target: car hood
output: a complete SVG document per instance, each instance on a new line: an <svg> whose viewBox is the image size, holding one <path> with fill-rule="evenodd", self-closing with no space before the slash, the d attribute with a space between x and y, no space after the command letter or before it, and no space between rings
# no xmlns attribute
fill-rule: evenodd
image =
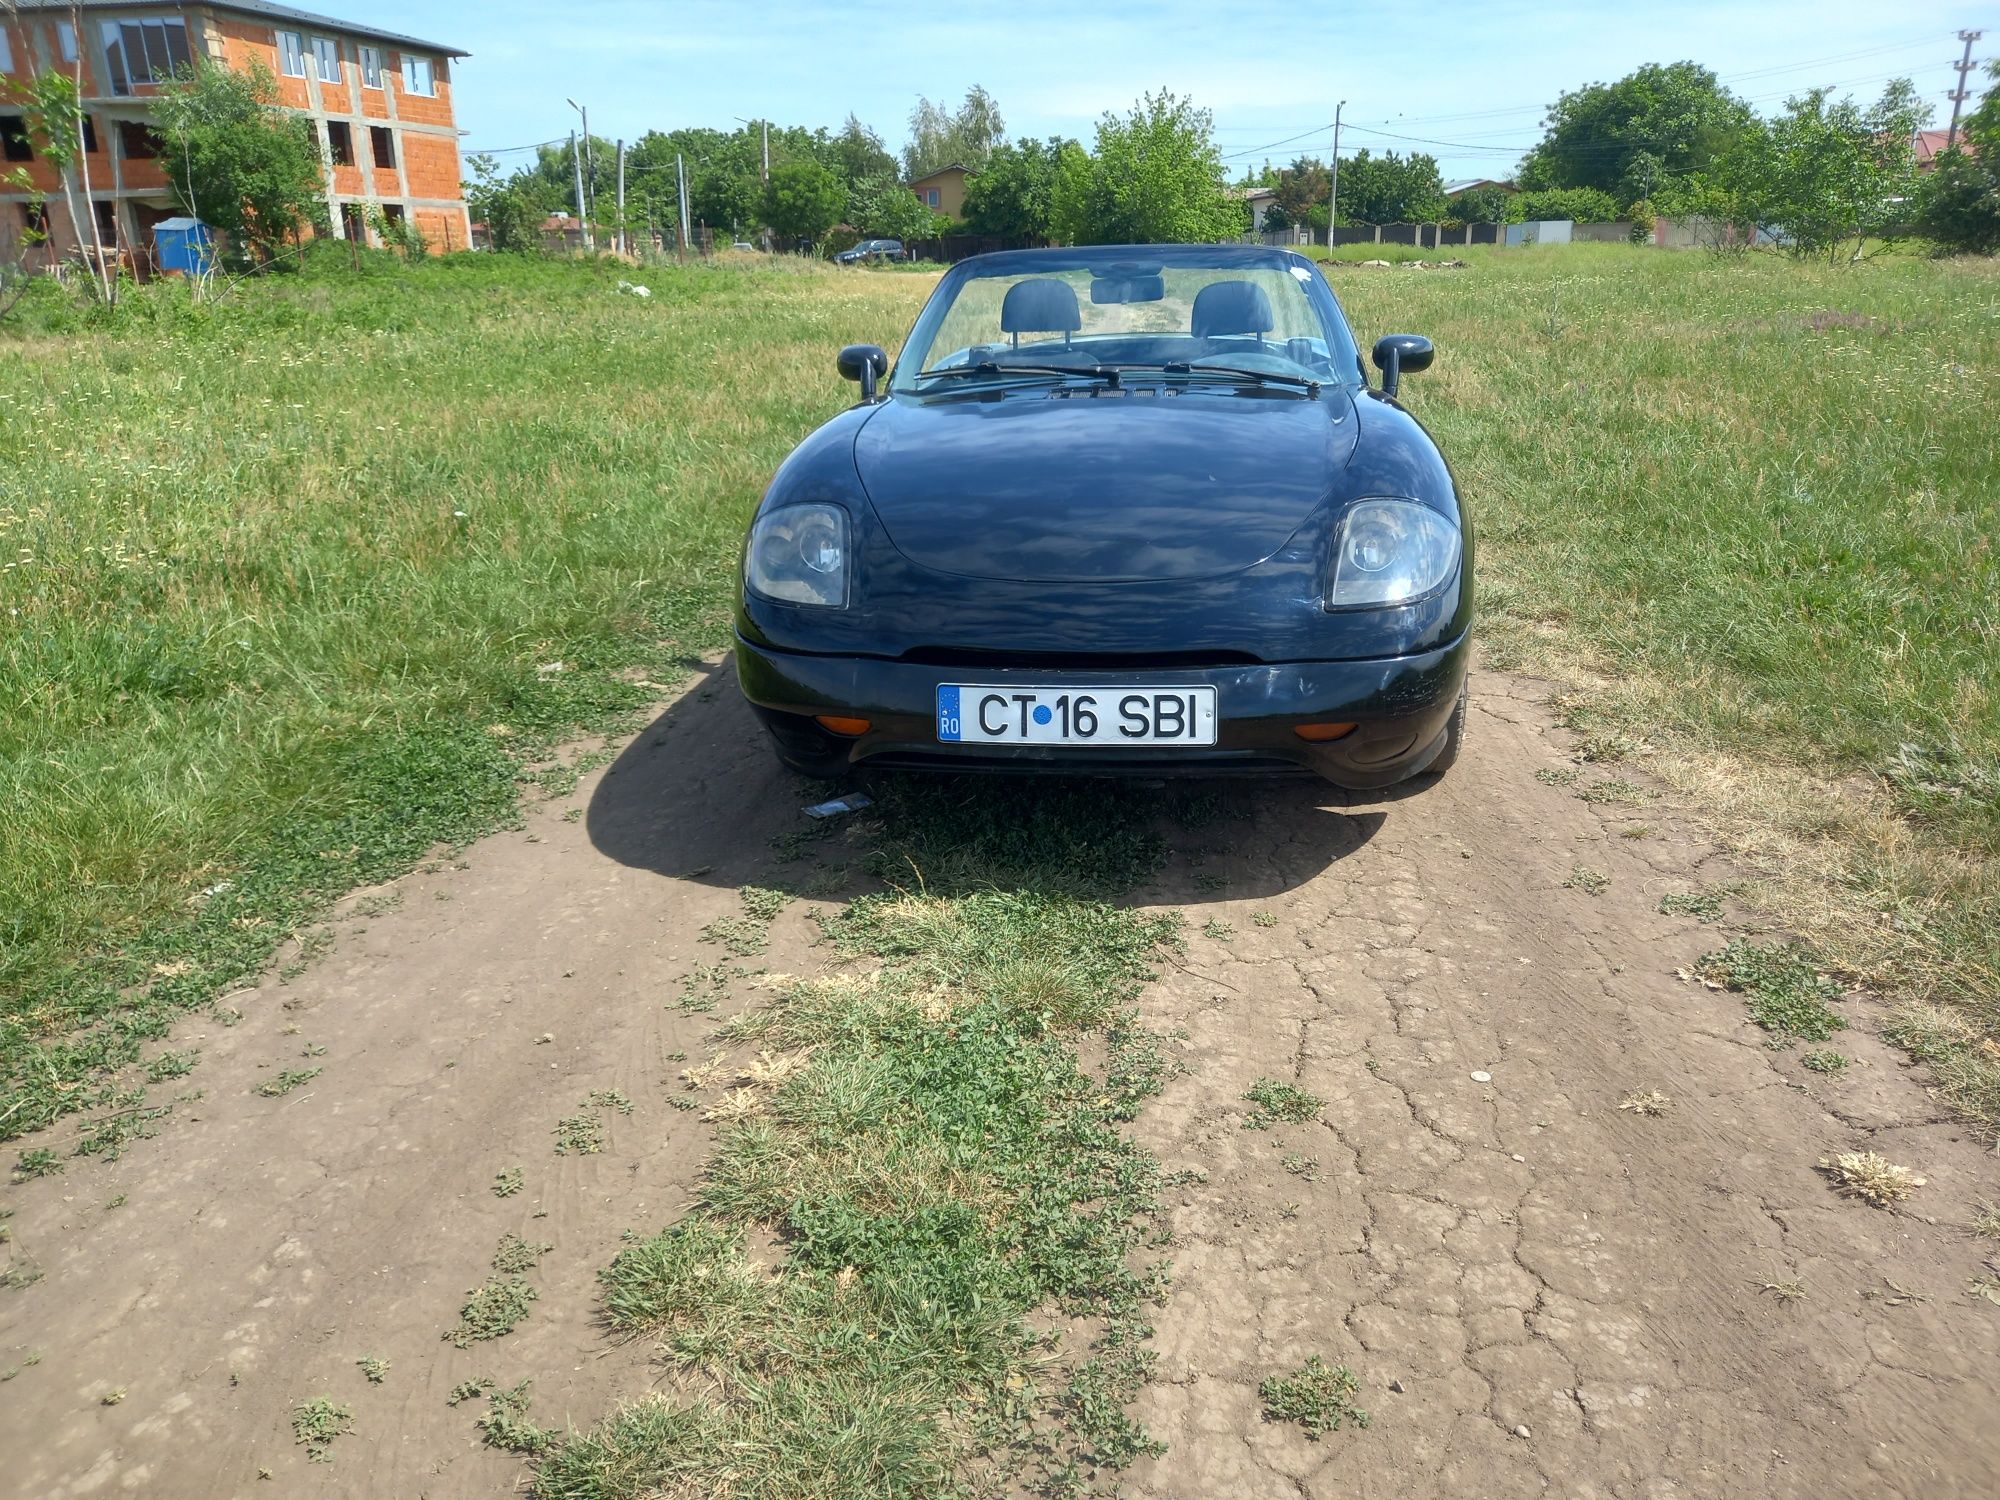
<svg viewBox="0 0 2000 1500"><path fill-rule="evenodd" d="M1328 498L1355 445L1358 421L1350 394L1329 384L1312 400L1296 393L1209 386L1174 394L1075 387L1016 390L990 397L890 398L857 434L854 456L860 480L894 547L916 564L963 577L1034 582L1106 582L1203 578L1239 572L1271 557Z"/></svg>

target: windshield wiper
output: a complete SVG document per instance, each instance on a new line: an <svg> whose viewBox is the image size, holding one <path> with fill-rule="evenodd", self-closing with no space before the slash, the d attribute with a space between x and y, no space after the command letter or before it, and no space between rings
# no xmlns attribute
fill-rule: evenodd
<svg viewBox="0 0 2000 1500"><path fill-rule="evenodd" d="M914 377L919 380L981 376L1041 375L1078 376L1103 379L1115 387L1118 382L1119 369L1099 364L1085 365L1000 364L989 359L969 364L921 371Z"/></svg>
<svg viewBox="0 0 2000 1500"><path fill-rule="evenodd" d="M1316 378L1228 365L1198 364L1176 360L1145 368L1157 368L1164 373L1193 376L1217 375L1222 377L1303 388L1308 394L1316 396L1323 382Z"/></svg>

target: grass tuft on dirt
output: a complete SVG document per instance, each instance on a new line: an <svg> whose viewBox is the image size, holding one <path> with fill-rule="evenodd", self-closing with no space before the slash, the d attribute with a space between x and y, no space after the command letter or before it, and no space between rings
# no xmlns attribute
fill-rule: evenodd
<svg viewBox="0 0 2000 1500"><path fill-rule="evenodd" d="M1875 1207L1887 1209L1909 1198L1925 1180L1908 1168L1892 1162L1874 1151L1843 1153L1820 1163L1821 1169L1843 1195L1857 1197Z"/></svg>
<svg viewBox="0 0 2000 1500"><path fill-rule="evenodd" d="M1303 1123L1314 1118L1324 1106L1324 1101L1317 1096L1294 1085L1262 1077L1242 1097L1254 1107L1245 1119L1244 1128L1263 1130L1280 1123Z"/></svg>
<svg viewBox="0 0 2000 1500"><path fill-rule="evenodd" d="M1364 1429L1370 1425L1369 1413L1355 1404L1359 1381L1345 1365L1328 1365L1319 1354L1310 1355L1301 1368L1289 1375L1268 1377L1258 1387L1266 1421L1293 1421L1301 1426L1314 1441L1327 1432L1339 1430L1345 1422Z"/></svg>

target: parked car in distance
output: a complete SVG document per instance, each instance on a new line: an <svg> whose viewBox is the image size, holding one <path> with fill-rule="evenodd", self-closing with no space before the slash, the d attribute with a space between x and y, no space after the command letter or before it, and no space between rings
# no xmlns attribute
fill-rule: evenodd
<svg viewBox="0 0 2000 1500"><path fill-rule="evenodd" d="M758 248L754 243L738 240L731 243L731 249L739 251L753 251Z"/></svg>
<svg viewBox="0 0 2000 1500"><path fill-rule="evenodd" d="M786 767L821 778L862 767L1126 774L1307 770L1347 788L1378 788L1451 766L1464 736L1473 604L1472 526L1451 472L1429 434L1396 400L1400 378L1433 362L1428 338L1386 334L1372 348L1382 381L1374 389L1343 313L1318 267L1290 249L1237 244L1018 250L969 258L944 273L891 369L879 346L851 345L837 359L862 399L808 436L776 472L746 534L735 617L738 680Z"/></svg>
<svg viewBox="0 0 2000 1500"><path fill-rule="evenodd" d="M905 258L905 251L902 241L895 239L878 238L863 240L852 247L834 255L835 264L848 265L860 264L872 260L896 260Z"/></svg>

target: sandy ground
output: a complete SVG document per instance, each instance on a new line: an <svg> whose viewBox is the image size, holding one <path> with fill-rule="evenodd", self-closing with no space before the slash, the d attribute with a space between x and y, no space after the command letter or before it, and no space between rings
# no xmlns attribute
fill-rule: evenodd
<svg viewBox="0 0 2000 1500"><path fill-rule="evenodd" d="M1142 1002L1155 1024L1185 1027L1188 1069L1135 1127L1168 1165L1207 1173L1173 1194L1175 1288L1157 1318L1158 1377L1140 1411L1171 1451L1129 1476L1141 1496L1990 1496L2000 1492L2000 1308L1966 1293L1992 1249L1965 1230L1975 1199L2000 1197L2000 1161L1938 1109L1853 1002L1846 1075L1821 1079L1746 1024L1740 999L1675 978L1721 931L1656 912L1661 893L1729 874L1669 806L1593 806L1533 775L1567 759L1535 686L1485 673L1460 767L1419 796L1350 802L1310 784L1235 787L1224 820L1188 834L1146 900L1189 913L1191 952ZM697 683L580 790L463 855L346 903L329 951L297 975L231 997L241 1022L191 1021L175 1045L201 1047L192 1101L120 1159L9 1187L11 1254L42 1279L1 1293L0 1463L4 1496L495 1496L520 1484L521 1464L478 1443L478 1403L446 1404L462 1380L534 1381L536 1421L587 1423L650 1381L647 1349L610 1343L593 1321L595 1277L627 1231L659 1228L683 1205L711 1128L668 1103L714 1019L675 1006L684 975L719 956L697 936L746 882L834 892L855 849L836 839L786 865L770 839L802 825L793 780L774 769L725 671ZM1373 1425L1313 1440L1260 1418L1257 1383L1317 1352L1354 1368ZM506 1232L553 1247L529 1278L539 1298L513 1335L460 1350L442 1338ZM1918 1170L1927 1184L1894 1214L1836 1197L1814 1166L1822 1155L1868 1146ZM1327 1102L1315 1122L1246 1131L1242 1092L1261 1076L1295 1080ZM600 1155L555 1156L554 1123L606 1088L630 1098ZM294 1404L322 1394L352 1409L354 1429L317 1465L292 1440ZM771 969L813 967L806 900L774 925ZM325 1070L282 1098L253 1092L282 1068ZM1563 887L1578 864L1610 875L1602 895ZM1657 1119L1618 1108L1650 1089L1673 1100ZM523 1190L496 1197L495 1175L519 1166ZM724 1012L754 998L741 978ZM389 1361L379 1385L356 1365Z"/></svg>

